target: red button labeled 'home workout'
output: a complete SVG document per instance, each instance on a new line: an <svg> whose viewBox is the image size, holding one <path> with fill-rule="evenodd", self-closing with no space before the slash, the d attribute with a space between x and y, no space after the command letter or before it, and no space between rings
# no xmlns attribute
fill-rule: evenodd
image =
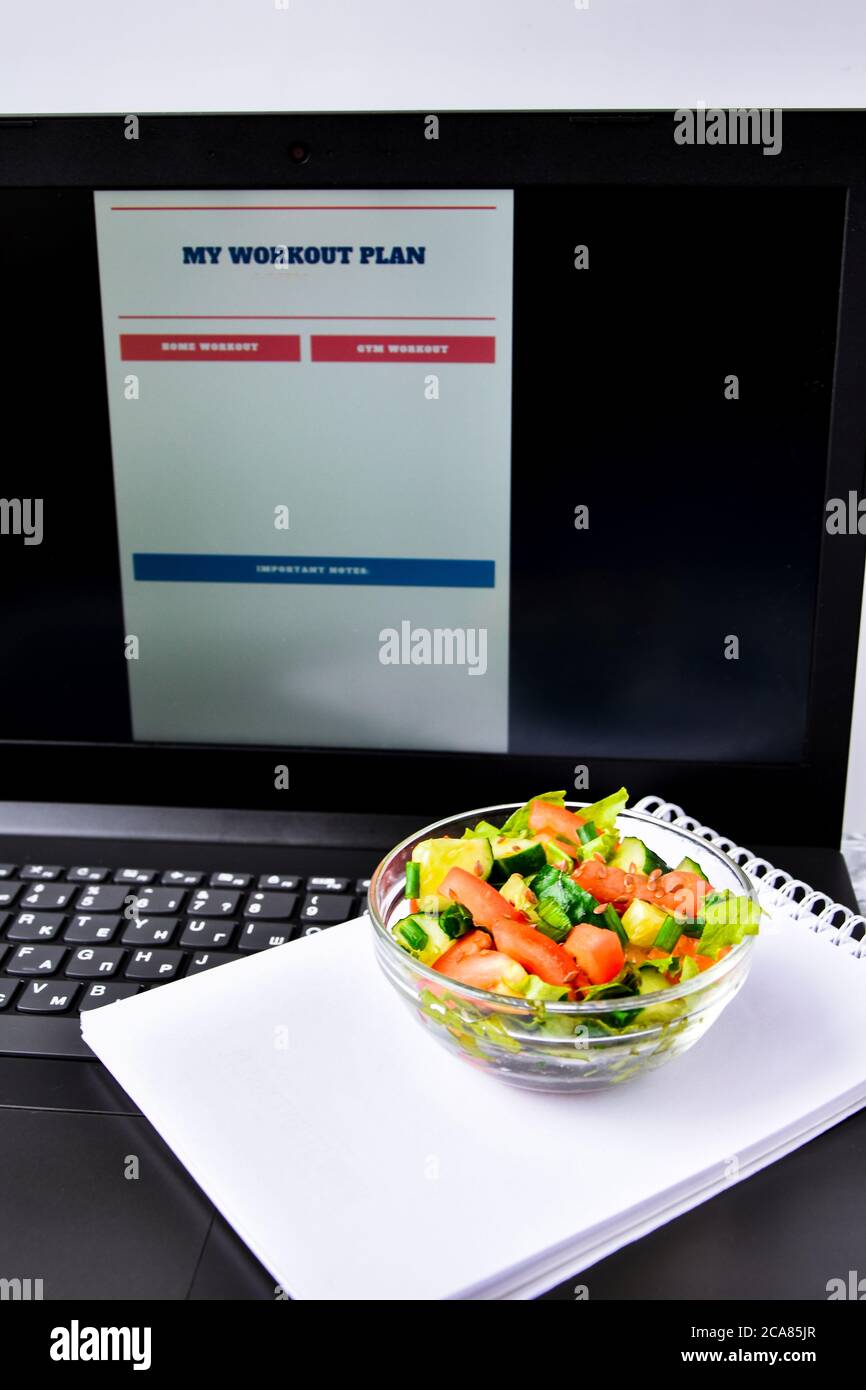
<svg viewBox="0 0 866 1390"><path fill-rule="evenodd" d="M417 336L399 335L371 336L315 334L311 336L311 357L313 362L428 362L491 363L495 362L495 336Z"/></svg>
<svg viewBox="0 0 866 1390"><path fill-rule="evenodd" d="M121 359L131 361L271 361L300 361L300 335L244 335L120 334Z"/></svg>

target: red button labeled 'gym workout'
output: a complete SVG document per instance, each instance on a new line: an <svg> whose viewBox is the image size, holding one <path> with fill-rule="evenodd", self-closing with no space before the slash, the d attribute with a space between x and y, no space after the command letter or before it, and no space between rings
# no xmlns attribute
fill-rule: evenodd
<svg viewBox="0 0 866 1390"><path fill-rule="evenodd" d="M392 362L431 361L469 363L493 363L495 359L495 337L466 335L452 336L365 335L313 334L311 338L311 358L313 362Z"/></svg>
<svg viewBox="0 0 866 1390"><path fill-rule="evenodd" d="M121 359L129 361L279 361L300 361L300 335L248 335L120 334Z"/></svg>

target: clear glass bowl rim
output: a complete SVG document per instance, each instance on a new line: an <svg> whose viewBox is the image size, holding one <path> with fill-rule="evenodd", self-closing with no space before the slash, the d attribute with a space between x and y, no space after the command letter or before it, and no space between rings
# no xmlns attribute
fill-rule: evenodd
<svg viewBox="0 0 866 1390"><path fill-rule="evenodd" d="M431 838L456 822L477 819L488 819L493 812L517 810L524 803L516 802L488 806L452 815L414 831L390 851L378 864L371 879L367 897L368 912L378 937L403 965L410 966L413 972L440 986L450 978L418 961L397 944L374 904L379 882L389 864L407 847L423 838ZM620 1011L628 1007L628 997L571 1002L544 1002L541 1006L535 1001L522 1000L520 996L504 995L450 980L451 987L461 995L490 1007L492 1001L514 1013L525 1013L527 1017L537 1017L542 1007L545 1013L578 1017ZM752 935L746 937L719 962L684 983L654 992L649 997L653 1005L680 1000L718 983L742 963L753 948L757 938ZM664 821L646 812L631 811L627 807L623 814L651 825L665 827L703 851L721 859L738 880L743 894L758 902L757 892L738 864L717 846L691 831ZM578 810L593 803L565 801L566 807Z"/></svg>

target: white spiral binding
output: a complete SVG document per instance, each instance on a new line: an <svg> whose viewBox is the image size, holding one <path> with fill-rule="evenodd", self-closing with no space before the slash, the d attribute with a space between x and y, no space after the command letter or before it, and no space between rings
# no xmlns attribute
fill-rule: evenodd
<svg viewBox="0 0 866 1390"><path fill-rule="evenodd" d="M764 907L771 912L774 904L796 920L805 922L809 929L825 937L857 958L866 959L866 932L860 940L851 938L853 931L859 927L866 929L866 917L853 912L821 891L777 868L764 859L688 816L678 804L665 801L657 796L649 795L638 801L633 809L649 814L670 825L687 829L727 853L755 883Z"/></svg>

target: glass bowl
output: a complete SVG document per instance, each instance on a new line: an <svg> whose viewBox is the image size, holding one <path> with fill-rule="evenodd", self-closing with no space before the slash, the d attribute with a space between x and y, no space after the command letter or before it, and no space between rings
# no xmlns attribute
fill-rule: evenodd
<svg viewBox="0 0 866 1390"><path fill-rule="evenodd" d="M643 997L648 1003L632 1009L624 998L577 1002L542 1003L485 991L453 981L419 962L396 943L388 927L408 910L404 897L405 867L417 842L444 834L457 838L481 819L502 823L520 804L482 807L426 826L394 848L377 867L370 883L368 906L379 965L392 986L430 1034L457 1057L513 1085L541 1091L584 1092L600 1090L625 1082L680 1055L699 1040L742 986L749 971L756 937L748 936L714 966L685 982ZM622 836L638 836L668 864L677 864L686 854L697 862L715 888L758 899L746 875L727 855L698 836L640 812L623 812L616 819ZM587 803L568 802L576 810Z"/></svg>

